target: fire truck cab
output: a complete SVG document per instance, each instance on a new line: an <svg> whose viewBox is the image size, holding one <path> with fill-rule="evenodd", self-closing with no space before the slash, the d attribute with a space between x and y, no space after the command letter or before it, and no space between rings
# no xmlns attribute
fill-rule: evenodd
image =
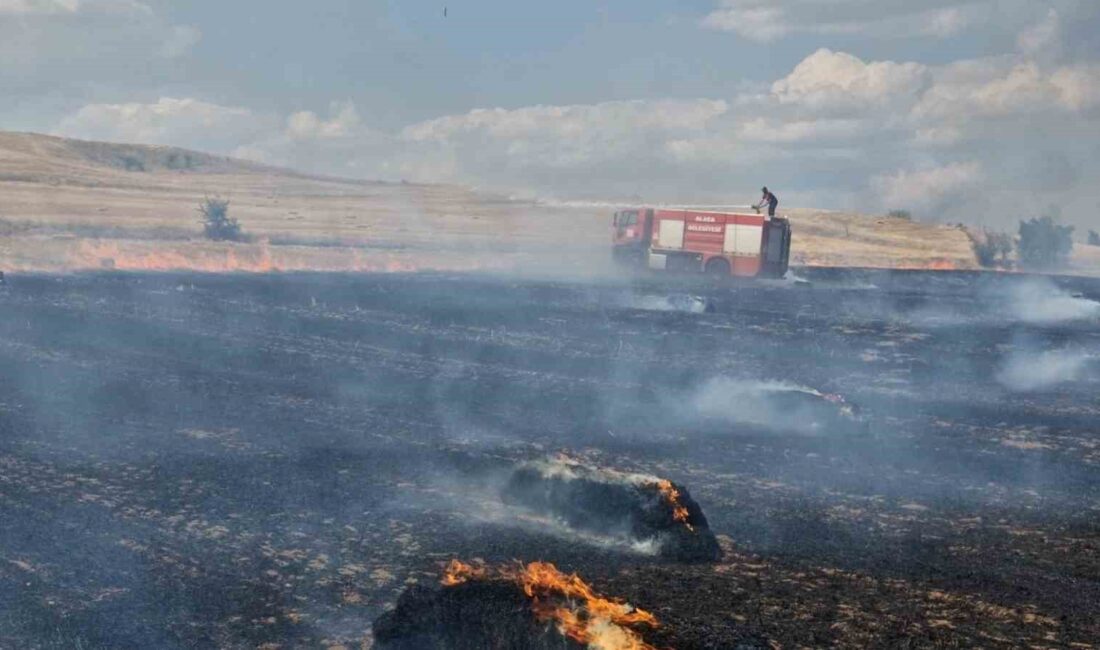
<svg viewBox="0 0 1100 650"><path fill-rule="evenodd" d="M788 269L791 238L790 220L757 214L688 209L668 209L640 208L617 212L613 219L612 249L615 260L627 265L661 271L700 272L719 276L762 277L776 278L785 275Z"/></svg>

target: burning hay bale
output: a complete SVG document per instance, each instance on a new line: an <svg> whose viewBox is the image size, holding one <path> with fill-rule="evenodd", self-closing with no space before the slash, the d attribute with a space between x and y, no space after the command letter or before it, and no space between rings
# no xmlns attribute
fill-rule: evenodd
<svg viewBox="0 0 1100 650"><path fill-rule="evenodd" d="M424 650L539 649L656 650L645 642L638 630L656 628L659 622L651 613L598 594L576 574L564 574L552 564L541 562L496 568L452 560L445 571L440 588L415 586L402 593L396 608L375 621L373 631L378 647L387 650Z"/></svg>
<svg viewBox="0 0 1100 650"><path fill-rule="evenodd" d="M682 486L654 476L626 473L588 466L567 458L524 463L514 470L502 493L504 502L560 521L573 530L615 539L625 539L634 546L651 549L663 558L687 562L705 562L720 559L720 549L701 509Z"/></svg>

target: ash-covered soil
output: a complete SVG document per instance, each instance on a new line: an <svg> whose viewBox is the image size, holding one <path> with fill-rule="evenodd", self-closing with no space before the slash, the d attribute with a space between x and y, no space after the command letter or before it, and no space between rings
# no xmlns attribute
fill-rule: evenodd
<svg viewBox="0 0 1100 650"><path fill-rule="evenodd" d="M449 275L301 276L114 275L10 277L0 292L0 648L371 647L370 624L411 584L435 584L447 559L546 560L657 616L662 626L644 636L657 647L1093 647L1100 632L1100 282L965 273L817 272L813 286L784 283L713 286L652 279L593 285ZM667 478L689 489L721 542L724 557L716 564L686 565L521 515L500 502L500 489L516 464L559 452L595 465ZM710 311L677 309L682 292L705 298Z"/></svg>

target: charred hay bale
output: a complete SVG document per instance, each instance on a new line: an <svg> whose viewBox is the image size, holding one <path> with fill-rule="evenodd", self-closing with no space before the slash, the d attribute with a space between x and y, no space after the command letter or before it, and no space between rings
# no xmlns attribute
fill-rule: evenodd
<svg viewBox="0 0 1100 650"><path fill-rule="evenodd" d="M693 500L685 487L657 477L590 467L570 460L556 459L522 464L515 469L501 494L504 502L559 521L574 530L611 538L626 538L634 544L653 548L659 556L670 560L684 562L705 562L719 560L721 552L716 539L698 503Z"/></svg>
<svg viewBox="0 0 1100 650"><path fill-rule="evenodd" d="M529 599L514 584L503 582L471 582L444 588L414 585L400 595L395 609L380 616L372 626L377 648L381 650L524 650L582 650L585 646L563 636L554 626L538 621L529 607Z"/></svg>

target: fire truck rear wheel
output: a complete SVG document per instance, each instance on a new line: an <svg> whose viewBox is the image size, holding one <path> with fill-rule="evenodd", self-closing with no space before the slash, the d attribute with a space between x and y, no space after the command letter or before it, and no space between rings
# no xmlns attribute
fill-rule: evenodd
<svg viewBox="0 0 1100 650"><path fill-rule="evenodd" d="M730 276L730 265L728 261L720 258L716 258L708 261L705 266L705 273L712 276Z"/></svg>

